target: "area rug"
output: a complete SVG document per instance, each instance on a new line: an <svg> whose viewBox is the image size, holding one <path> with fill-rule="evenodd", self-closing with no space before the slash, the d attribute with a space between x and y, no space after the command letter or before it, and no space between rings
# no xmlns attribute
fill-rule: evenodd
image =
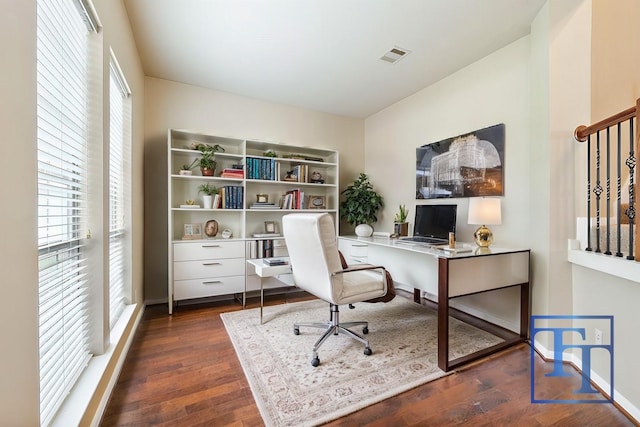
<svg viewBox="0 0 640 427"><path fill-rule="evenodd" d="M366 357L363 345L343 335L329 337L319 350L320 366L313 368L310 363L312 347L323 331L315 328L300 328L300 335L293 335L293 323L323 321L329 318L328 303L316 300L264 307L264 324L260 325L258 308L220 314L236 351L262 417L266 426L314 426L328 422L445 375L437 366L437 312L404 298L397 297L389 303L360 303L352 310L341 306L340 322L363 320L369 321L369 342L374 354ZM450 358L456 358L497 343L503 340L467 324L450 318ZM353 329L360 334L362 329Z"/></svg>

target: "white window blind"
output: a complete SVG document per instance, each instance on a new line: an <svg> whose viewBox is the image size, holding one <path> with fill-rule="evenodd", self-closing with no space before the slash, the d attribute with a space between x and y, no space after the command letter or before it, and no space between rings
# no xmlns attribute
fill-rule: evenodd
<svg viewBox="0 0 640 427"><path fill-rule="evenodd" d="M126 304L130 302L129 292L130 286L130 235L127 231L130 208L130 152L131 139L130 126L130 92L116 59L112 53L110 65L110 120L109 213L110 217L109 222L109 296L110 327L112 328L122 313Z"/></svg>
<svg viewBox="0 0 640 427"><path fill-rule="evenodd" d="M87 310L88 297L87 264L84 247L87 231L87 155L88 55L88 38L92 31L84 5L78 0L37 0L37 73L38 221L40 390L40 413L41 425L48 425L62 402L90 359L88 336L89 332Z"/></svg>

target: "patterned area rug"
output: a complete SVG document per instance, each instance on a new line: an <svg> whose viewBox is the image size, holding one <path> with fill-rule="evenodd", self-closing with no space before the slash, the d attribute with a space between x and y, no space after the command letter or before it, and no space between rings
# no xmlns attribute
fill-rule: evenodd
<svg viewBox="0 0 640 427"><path fill-rule="evenodd" d="M293 323L323 321L329 319L329 305L319 300L264 307L264 325L259 325L259 308L220 314L234 346L266 426L312 426L322 424L446 375L437 365L437 312L398 296L389 303L359 303L354 310L340 306L340 322L363 320L370 322L368 338L373 352L371 356L363 355L364 345L343 335L331 336L319 349L320 366L315 368L310 365L312 347L323 331L315 328L301 328L298 337L293 332ZM454 319L450 319L450 358L458 357L502 341L493 335ZM355 332L362 333L359 327Z"/></svg>

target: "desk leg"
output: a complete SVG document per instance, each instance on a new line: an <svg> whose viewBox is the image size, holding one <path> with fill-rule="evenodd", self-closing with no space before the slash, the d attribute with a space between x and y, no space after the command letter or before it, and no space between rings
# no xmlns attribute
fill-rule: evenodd
<svg viewBox="0 0 640 427"><path fill-rule="evenodd" d="M527 340L529 338L530 304L530 282L520 285L521 294L520 319L520 336L523 340Z"/></svg>
<svg viewBox="0 0 640 427"><path fill-rule="evenodd" d="M263 283L263 279L264 278L260 277L260 323L262 326L263 322L263 312L264 300Z"/></svg>
<svg viewBox="0 0 640 427"><path fill-rule="evenodd" d="M448 320L449 314L449 305L448 280L449 276L448 274L449 260L446 258L438 258L438 305L437 309L438 315L438 364L440 369L446 372L449 370L449 324Z"/></svg>

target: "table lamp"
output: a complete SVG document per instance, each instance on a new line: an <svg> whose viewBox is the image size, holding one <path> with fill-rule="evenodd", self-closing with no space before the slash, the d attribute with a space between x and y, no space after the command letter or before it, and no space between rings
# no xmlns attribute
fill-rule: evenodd
<svg viewBox="0 0 640 427"><path fill-rule="evenodd" d="M468 210L468 224L480 225L474 233L474 240L479 247L489 247L493 240L493 234L490 229L485 225L497 225L501 224L501 203L499 198L487 198L481 197L479 198L470 198Z"/></svg>

